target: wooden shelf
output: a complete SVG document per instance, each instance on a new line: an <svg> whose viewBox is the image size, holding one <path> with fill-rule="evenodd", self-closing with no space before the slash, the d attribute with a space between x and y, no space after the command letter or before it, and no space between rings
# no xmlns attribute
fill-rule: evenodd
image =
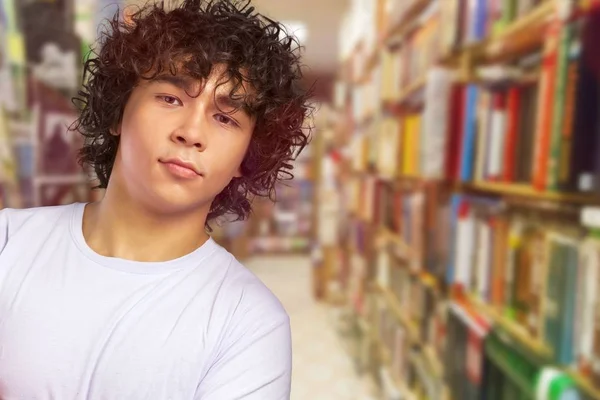
<svg viewBox="0 0 600 400"><path fill-rule="evenodd" d="M375 336L373 336L374 343L375 343L378 350L379 355L378 353L380 359L381 359L383 365L388 365L390 364L392 359L390 350L387 347L380 339L379 337Z"/></svg>
<svg viewBox="0 0 600 400"><path fill-rule="evenodd" d="M425 88L427 80L425 76L421 76L402 90L399 96L396 100L386 100L382 102L382 107L387 111L391 113L396 113L402 110L403 106L417 94Z"/></svg>
<svg viewBox="0 0 600 400"><path fill-rule="evenodd" d="M423 183L428 182L437 182L441 184L446 184L458 191L479 193L509 198L511 197L532 200L536 200L559 203L583 205L600 205L600 195L581 193L540 191L527 184L521 184L498 182L488 182L482 181L470 183L452 183L444 179L429 179L418 176L406 176L390 177L379 175L378 179L390 181Z"/></svg>
<svg viewBox="0 0 600 400"><path fill-rule="evenodd" d="M410 257L411 247L397 234L386 228L381 228L378 233L378 240L379 248L386 244L391 243L399 247L403 253L407 254L407 257ZM422 285L433 289L437 291L441 289L437 278L426 271L418 271L410 270L411 274L419 279Z"/></svg>
<svg viewBox="0 0 600 400"><path fill-rule="evenodd" d="M571 369L567 371L568 375L575 381L580 389L593 399L600 399L600 389L593 386L589 380L582 376L576 371Z"/></svg>
<svg viewBox="0 0 600 400"><path fill-rule="evenodd" d="M399 321L407 330L410 341L415 344L421 344L419 336L418 328L403 311L403 308L400 304L395 294L388 289L377 285L376 290L383 295L385 301L389 308Z"/></svg>
<svg viewBox="0 0 600 400"><path fill-rule="evenodd" d="M359 79L359 83L363 83L368 82L371 77L373 71L379 62L379 46L380 45L376 44L371 52L371 54L367 56L361 78Z"/></svg>
<svg viewBox="0 0 600 400"><path fill-rule="evenodd" d="M437 355L432 347L427 345L423 348L423 352L425 356L427 361L432 367L434 371L436 378L441 378L444 374L444 370L443 363L439 359Z"/></svg>
<svg viewBox="0 0 600 400"><path fill-rule="evenodd" d="M383 40L384 42L389 40L396 36L399 36L404 34L406 30L410 28L414 21L430 4L432 0L412 0L412 2L407 8L403 15L395 22L384 36ZM409 0L402 0L407 1Z"/></svg>
<svg viewBox="0 0 600 400"><path fill-rule="evenodd" d="M460 189L486 193L502 196L509 196L528 199L586 205L596 205L600 204L600 196L577 193L549 192L539 191L529 185L523 184L497 183L495 182L477 182L470 184L458 184Z"/></svg>
<svg viewBox="0 0 600 400"><path fill-rule="evenodd" d="M553 353L551 348L540 340L532 337L524 328L513 321L508 319L497 312L494 308L489 305L484 303L472 296L468 297L470 303L475 307L475 309L500 327L513 338L518 341L521 345L530 350L538 356L544 359L550 359Z"/></svg>
<svg viewBox="0 0 600 400"><path fill-rule="evenodd" d="M405 243L403 239L397 234L393 232L386 228L381 228L379 234L386 242L390 243L390 242L397 246L401 248L403 252L410 253L411 250L409 245Z"/></svg>
<svg viewBox="0 0 600 400"><path fill-rule="evenodd" d="M415 81L406 87L401 94L399 100L400 103L404 103L408 100L414 95L418 92L425 88L427 80L426 75L420 77Z"/></svg>
<svg viewBox="0 0 600 400"><path fill-rule="evenodd" d="M556 0L546 0L534 9L528 14L509 25L498 34L493 35L479 46L475 46L475 53L481 51L479 61L485 63L504 62L515 59L541 47L544 41L547 24L555 11L556 5Z"/></svg>

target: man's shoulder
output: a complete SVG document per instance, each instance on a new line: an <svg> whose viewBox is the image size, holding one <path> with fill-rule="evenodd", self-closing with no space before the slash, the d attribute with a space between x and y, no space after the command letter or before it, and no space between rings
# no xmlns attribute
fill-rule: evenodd
<svg viewBox="0 0 600 400"><path fill-rule="evenodd" d="M222 296L234 302L236 309L236 314L241 315L251 315L258 316L265 313L271 318L283 320L288 318L286 311L279 299L256 275L232 255L228 253L230 261L223 284L222 292Z"/></svg>
<svg viewBox="0 0 600 400"><path fill-rule="evenodd" d="M73 209L78 204L71 204L67 205L55 206L36 207L19 209L11 208L0 209L0 226L6 227L11 230L16 230L26 224L33 223L38 223L42 224L49 223L54 223Z"/></svg>
<svg viewBox="0 0 600 400"><path fill-rule="evenodd" d="M45 229L52 229L58 225L61 219L70 214L76 204L70 204L72 205L29 208L22 209L6 208L0 210L0 252L2 252L9 240L19 234L19 232L23 232L22 237L26 240L32 240L37 234Z"/></svg>

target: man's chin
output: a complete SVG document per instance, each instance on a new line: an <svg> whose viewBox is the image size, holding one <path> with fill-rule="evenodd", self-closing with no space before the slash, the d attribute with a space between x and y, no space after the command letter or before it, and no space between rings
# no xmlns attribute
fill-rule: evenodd
<svg viewBox="0 0 600 400"><path fill-rule="evenodd" d="M184 214L189 215L194 214L203 215L207 215L213 199L200 199L183 196L172 191L167 193L157 193L151 198L143 200L147 205L154 212L158 214L173 215Z"/></svg>

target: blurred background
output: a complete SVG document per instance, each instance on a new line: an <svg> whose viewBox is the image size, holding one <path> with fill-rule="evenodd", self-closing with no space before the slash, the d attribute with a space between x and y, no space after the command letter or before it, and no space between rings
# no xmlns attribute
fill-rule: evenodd
<svg viewBox="0 0 600 400"><path fill-rule="evenodd" d="M535 400L600 399L600 55L600 0L255 0L259 12L283 22L304 45L305 87L313 87L317 105L312 142L295 162L295 181L278 186L276 203L256 201L251 219L218 227L213 237L256 273L282 301L292 320L294 354L293 399ZM0 208L44 206L100 199L103 193L90 190L89 175L76 164L80 138L65 129L76 117L70 99L80 86L82 61L97 36L97 27L120 7L141 2L110 0L0 0Z"/></svg>

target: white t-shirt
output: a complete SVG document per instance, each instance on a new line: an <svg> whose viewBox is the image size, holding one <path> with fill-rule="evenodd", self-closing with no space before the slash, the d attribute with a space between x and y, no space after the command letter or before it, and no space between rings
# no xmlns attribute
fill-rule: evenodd
<svg viewBox="0 0 600 400"><path fill-rule="evenodd" d="M215 400L243 399L272 400L289 399L291 375L291 335L288 315L274 295L230 254L211 239L192 253L169 262L138 262L101 256L88 247L82 233L83 203L73 205L20 210L10 209L0 210L0 398L4 400L57 399L65 400L128 399L184 400L188 399Z"/></svg>

